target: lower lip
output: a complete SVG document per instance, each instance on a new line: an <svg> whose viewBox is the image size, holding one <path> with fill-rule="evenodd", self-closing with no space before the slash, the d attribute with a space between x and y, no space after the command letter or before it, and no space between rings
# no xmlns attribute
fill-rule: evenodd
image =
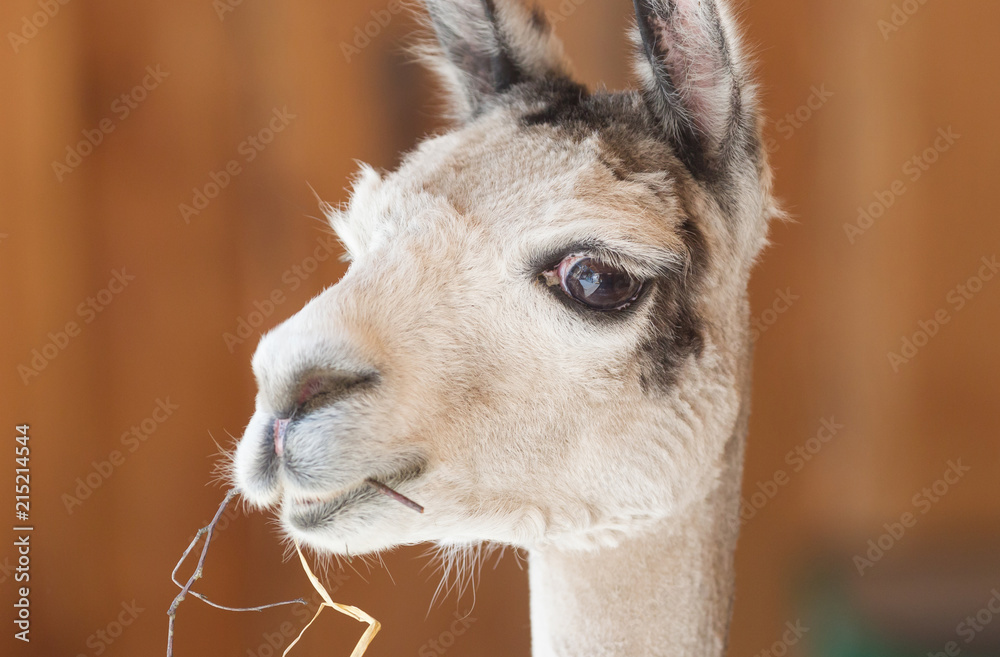
<svg viewBox="0 0 1000 657"><path fill-rule="evenodd" d="M374 498L378 493L364 484L357 487L348 489L326 498L306 500L290 498L286 499L285 506L287 517L300 531L307 531L324 527L336 516L340 515L344 511L358 504L362 504Z"/></svg>
<svg viewBox="0 0 1000 657"><path fill-rule="evenodd" d="M294 505L312 507L323 504L336 501L352 493L357 487L341 491L322 497L304 498L306 499L293 497L289 499Z"/></svg>
<svg viewBox="0 0 1000 657"><path fill-rule="evenodd" d="M346 505L355 503L366 502L383 495L376 486L367 481L363 481L354 486L341 489L329 495L321 497L299 498L290 495L285 498L285 504L294 511L309 513L319 513L323 516L327 517L341 511ZM422 472L422 468L415 471L402 471L398 474L388 478L393 486L397 486L417 476ZM423 508L405 497L408 501L402 503L423 514Z"/></svg>

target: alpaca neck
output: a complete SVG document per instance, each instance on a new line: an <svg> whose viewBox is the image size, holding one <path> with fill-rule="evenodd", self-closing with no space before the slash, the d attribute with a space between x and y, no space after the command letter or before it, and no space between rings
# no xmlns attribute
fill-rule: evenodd
<svg viewBox="0 0 1000 657"><path fill-rule="evenodd" d="M681 515L662 520L652 531L625 539L618 546L591 551L566 551L552 547L529 552L533 657L631 657L659 655L673 657L723 657L730 618L733 584L733 556L738 530L739 490L743 439L736 436L727 451L726 466L716 489L704 500L694 503Z"/></svg>

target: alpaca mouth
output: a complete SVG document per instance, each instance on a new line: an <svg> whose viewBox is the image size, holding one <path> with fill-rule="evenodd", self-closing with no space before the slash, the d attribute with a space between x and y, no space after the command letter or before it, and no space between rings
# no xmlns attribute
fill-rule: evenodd
<svg viewBox="0 0 1000 657"><path fill-rule="evenodd" d="M300 530L316 530L327 526L348 509L359 505L383 501L390 504L398 503L384 495L383 490L387 488L393 491L423 475L426 466L422 463L406 467L387 477L371 477L345 489L341 489L330 494L321 496L302 496L286 495L283 501L286 522Z"/></svg>

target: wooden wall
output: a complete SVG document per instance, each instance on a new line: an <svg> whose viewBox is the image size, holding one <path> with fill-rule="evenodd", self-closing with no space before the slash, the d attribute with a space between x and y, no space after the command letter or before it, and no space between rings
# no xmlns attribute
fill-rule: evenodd
<svg viewBox="0 0 1000 657"><path fill-rule="evenodd" d="M330 202L341 201L356 159L388 168L425 133L439 126L427 76L398 50L415 23L384 0L272 2L7 0L0 7L0 89L0 297L4 337L0 357L0 413L11 441L14 424L30 423L33 473L32 643L15 655L155 655L164 650L170 567L221 497L209 481L218 444L239 435L252 410L254 388L248 365L258 332L288 316L343 272L333 257L306 272L323 235L312 190ZM745 487L748 498L784 469L790 479L746 524L738 556L738 595L730 655L754 655L767 648L800 612L797 582L831 553L845 567L956 459L972 468L869 573L866 580L940 539L962 535L962 545L992 544L1000 517L998 415L1000 277L978 279L982 259L1000 255L995 179L1000 170L998 4L984 0L956 3L909 0L748 0L741 13L759 62L779 193L796 221L778 225L751 287L755 314L764 328L757 343L754 411ZM478 593L428 609L437 578L417 548L391 554L382 567L327 572L337 599L369 609L385 626L370 655L427 654L436 639L454 655L528 655L527 577L513 554L484 569ZM270 520L255 514L234 519L215 544L202 590L229 604L256 604L299 595L309 587L294 561L285 563ZM628 84L627 1L545 0L583 80L616 88ZM276 655L300 620L287 609L237 616L187 602L179 622L178 655ZM359 628L347 619L327 618L314 627L299 654L347 655ZM828 419L844 426L797 471L785 455L808 442ZM905 363L887 356L935 316L948 319ZM285 125L261 151L243 142L267 126L277 111ZM475 601L467 631L449 637L452 619ZM243 320L258 324L243 344L226 344ZM179 208L195 202L195 187L214 195L196 215ZM283 300L261 319L251 314L277 291ZM366 26L373 35L354 52L344 50ZM0 571L5 600L14 587L6 561ZM857 231L859 206L878 216ZM13 463L7 462L0 479L11 491ZM1000 581L982 581L983 601ZM944 147L939 130L959 135ZM896 4L898 29L887 30Z"/></svg>

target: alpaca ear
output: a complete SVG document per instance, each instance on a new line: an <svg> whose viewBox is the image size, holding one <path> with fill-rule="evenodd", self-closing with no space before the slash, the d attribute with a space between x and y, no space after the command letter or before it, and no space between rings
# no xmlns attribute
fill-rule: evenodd
<svg viewBox="0 0 1000 657"><path fill-rule="evenodd" d="M567 74L561 43L555 37L541 10L529 10L517 0L424 0L438 44L423 48L423 54L428 55L432 69L440 75L451 94L458 119L468 120L480 114L492 99L523 81Z"/></svg>
<svg viewBox="0 0 1000 657"><path fill-rule="evenodd" d="M756 140L756 126L750 106L753 94L741 55L734 22L729 17L725 0L633 0L638 24L639 50L636 65L647 104L660 121L679 156L696 177L713 180L723 174L748 140Z"/></svg>

